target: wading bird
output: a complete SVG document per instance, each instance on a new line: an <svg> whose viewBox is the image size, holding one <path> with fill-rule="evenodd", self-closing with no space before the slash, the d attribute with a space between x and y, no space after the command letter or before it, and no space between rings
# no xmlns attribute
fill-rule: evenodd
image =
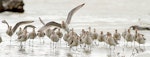
<svg viewBox="0 0 150 57"><path fill-rule="evenodd" d="M134 39L132 34L131 33L129 28L128 31L125 37L126 42L127 40L127 44L128 46L128 42L133 42ZM132 48L132 43L131 46Z"/></svg>
<svg viewBox="0 0 150 57"><path fill-rule="evenodd" d="M6 32L7 35L11 37L18 27L21 25L31 23L35 21L21 21L17 23L16 24L12 29L12 25L11 27L6 20L3 20L2 23L7 24L8 28ZM10 46L11 44L11 38L10 39Z"/></svg>
<svg viewBox="0 0 150 57"><path fill-rule="evenodd" d="M30 41L32 38L32 48L34 44L33 41L36 37L37 35L35 31L35 28L37 27L33 27L32 32L30 32L28 36L29 42L29 47L30 45Z"/></svg>

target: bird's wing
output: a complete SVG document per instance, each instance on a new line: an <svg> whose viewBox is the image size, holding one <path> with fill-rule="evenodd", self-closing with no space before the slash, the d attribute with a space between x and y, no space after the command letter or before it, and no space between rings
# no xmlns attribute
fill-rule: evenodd
<svg viewBox="0 0 150 57"><path fill-rule="evenodd" d="M46 30L47 29L52 26L60 27L61 29L61 24L60 24L56 22L52 21L50 22L49 22L38 30L39 32L42 31Z"/></svg>
<svg viewBox="0 0 150 57"><path fill-rule="evenodd" d="M29 27L34 28L37 28L33 25L27 25L23 28L26 29Z"/></svg>
<svg viewBox="0 0 150 57"><path fill-rule="evenodd" d="M68 14L66 21L67 24L70 24L71 19L74 13L78 10L85 5L84 3L72 9Z"/></svg>
<svg viewBox="0 0 150 57"><path fill-rule="evenodd" d="M17 23L16 24L13 28L13 32L15 32L17 28L21 25L31 23L35 21L22 21Z"/></svg>
<svg viewBox="0 0 150 57"><path fill-rule="evenodd" d="M39 18L40 22L44 25L46 25L40 17Z"/></svg>

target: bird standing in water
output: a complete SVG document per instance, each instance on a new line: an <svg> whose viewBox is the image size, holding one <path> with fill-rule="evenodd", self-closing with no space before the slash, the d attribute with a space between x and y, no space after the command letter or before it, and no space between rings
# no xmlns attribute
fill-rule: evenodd
<svg viewBox="0 0 150 57"><path fill-rule="evenodd" d="M132 43L133 42L134 39L132 34L131 33L129 28L128 31L125 37L126 42L127 40L127 46L129 41L130 42ZM131 43L131 48L132 46L132 45Z"/></svg>
<svg viewBox="0 0 150 57"><path fill-rule="evenodd" d="M10 46L11 44L11 38L14 33L17 29L18 27L24 24L28 24L33 22L35 21L21 21L17 23L16 24L12 29L12 25L11 27L6 20L3 20L2 23L7 24L8 28L6 32L7 35L10 36Z"/></svg>
<svg viewBox="0 0 150 57"><path fill-rule="evenodd" d="M30 32L28 36L29 42L29 47L30 45L30 41L32 38L32 48L34 44L33 43L34 38L35 39L37 35L35 31L35 27L33 27L32 32Z"/></svg>

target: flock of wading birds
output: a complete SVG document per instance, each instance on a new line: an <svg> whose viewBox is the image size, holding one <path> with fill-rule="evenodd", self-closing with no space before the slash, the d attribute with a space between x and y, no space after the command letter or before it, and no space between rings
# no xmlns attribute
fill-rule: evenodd
<svg viewBox="0 0 150 57"><path fill-rule="evenodd" d="M91 27L88 28L89 30L82 29L81 33L79 34L76 33L73 28L71 29L69 29L68 25L70 24L71 18L74 13L83 6L86 4L82 4L74 8L69 12L66 22L64 21L61 22L63 23L58 23L54 21L51 21L45 24L42 20L42 19L39 18L40 21L43 25L36 33L35 28L37 28L33 25L28 25L27 24L35 22L33 21L21 21L17 23L16 24L14 27L10 26L6 20L2 20L2 23L6 24L8 27L7 31L6 32L7 35L11 37L15 32L17 34L18 38L17 39L20 43L21 48L23 46L22 43L22 42L26 42L28 39L32 39L32 43L34 39L38 36L39 38L43 38L46 35L53 43L54 46L54 43L58 42L63 38L66 43L67 43L70 48L79 46L83 45L84 48L89 48L87 49L91 50L91 45L94 44L93 42L97 41L106 43L107 44L110 46L110 50L112 45L113 47L114 45L114 49L116 45L118 45L121 38L124 38L124 42L128 43L129 42L137 42L139 44L139 48L140 48L140 44L144 44L146 39L145 40L144 35L138 32L138 29L135 29L135 33L133 35L130 31L132 27L131 27L127 30L125 30L122 34L117 31L117 28L113 34L109 32L108 31L105 35L103 31L102 31L99 33L98 33L95 28L92 33ZM27 29L28 28L30 28L28 27L33 28L32 32L28 32ZM24 28L19 27L22 25L27 25ZM64 30L65 31L63 35L63 32L60 30ZM17 28L18 28L20 29L16 32ZM0 37L0 42L2 42L2 40ZM10 44L11 42L11 38L10 39ZM50 28L53 27L55 28ZM33 47L33 44L32 45Z"/></svg>

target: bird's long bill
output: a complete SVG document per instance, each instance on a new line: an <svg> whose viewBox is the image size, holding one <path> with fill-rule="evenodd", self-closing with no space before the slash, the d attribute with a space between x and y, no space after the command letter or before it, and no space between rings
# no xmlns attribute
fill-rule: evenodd
<svg viewBox="0 0 150 57"><path fill-rule="evenodd" d="M71 19L74 13L86 4L84 3L72 9L68 14L66 22L68 24L70 24Z"/></svg>
<svg viewBox="0 0 150 57"><path fill-rule="evenodd" d="M40 17L39 18L40 22L44 25L46 25Z"/></svg>

